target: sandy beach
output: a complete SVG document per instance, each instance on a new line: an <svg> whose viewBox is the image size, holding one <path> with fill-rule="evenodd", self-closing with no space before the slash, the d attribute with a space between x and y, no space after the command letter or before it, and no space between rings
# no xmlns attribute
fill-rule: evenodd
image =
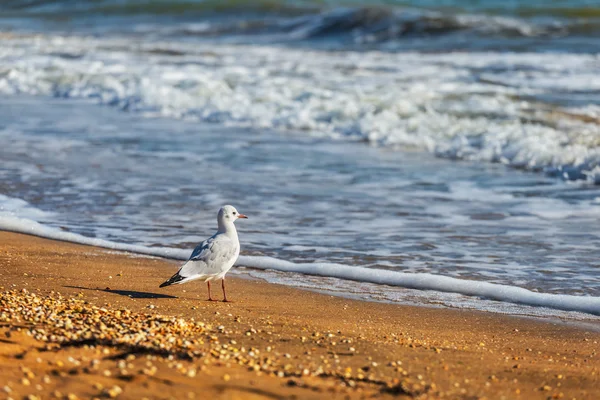
<svg viewBox="0 0 600 400"><path fill-rule="evenodd" d="M0 369L2 398L99 398L103 397L181 399L378 398L594 399L600 397L598 348L599 326L511 317L488 313L382 304L335 297L247 279L228 279L228 294L234 302L207 302L204 283L193 283L159 290L158 285L178 267L172 262L17 234L2 232L0 236L1 291L0 314Z"/></svg>
<svg viewBox="0 0 600 400"><path fill-rule="evenodd" d="M0 400L79 399L483 399L600 399L600 139L600 3L587 0L450 0L440 1L282 0L254 1L159 0L0 0ZM222 302L221 281L212 282L212 302L204 282L174 283L227 270L227 302Z"/></svg>

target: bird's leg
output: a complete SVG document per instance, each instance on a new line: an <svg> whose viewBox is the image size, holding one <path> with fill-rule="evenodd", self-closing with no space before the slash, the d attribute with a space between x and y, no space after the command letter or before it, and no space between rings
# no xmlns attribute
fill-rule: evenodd
<svg viewBox="0 0 600 400"><path fill-rule="evenodd" d="M212 299L211 294L211 290L210 281L207 281L208 291L208 300L206 301L217 301L214 299Z"/></svg>
<svg viewBox="0 0 600 400"><path fill-rule="evenodd" d="M226 295L225 284L225 280L223 277L222 282L223 299L223 302L230 302L227 299Z"/></svg>

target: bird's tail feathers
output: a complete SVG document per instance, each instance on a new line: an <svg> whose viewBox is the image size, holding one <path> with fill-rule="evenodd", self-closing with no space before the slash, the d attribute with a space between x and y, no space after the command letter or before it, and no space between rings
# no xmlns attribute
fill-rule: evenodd
<svg viewBox="0 0 600 400"><path fill-rule="evenodd" d="M175 284L180 283L186 278L177 273L171 277L171 278L164 282L159 286L161 288L169 286Z"/></svg>

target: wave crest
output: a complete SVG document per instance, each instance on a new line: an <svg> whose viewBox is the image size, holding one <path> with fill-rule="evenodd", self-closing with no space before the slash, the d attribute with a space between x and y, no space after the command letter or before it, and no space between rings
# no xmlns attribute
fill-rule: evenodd
<svg viewBox="0 0 600 400"><path fill-rule="evenodd" d="M56 37L8 38L0 54L0 93L46 95L62 97L88 98L132 112L241 126L307 131L337 139L365 141L378 146L426 150L444 157L504 163L519 168L548 171L569 180L581 179L599 182L600 148L600 127L596 107L590 100L600 88L596 56L571 54L557 58L554 54L462 53L439 54L359 52L337 53L255 46L218 46L164 42L135 44L128 40Z"/></svg>

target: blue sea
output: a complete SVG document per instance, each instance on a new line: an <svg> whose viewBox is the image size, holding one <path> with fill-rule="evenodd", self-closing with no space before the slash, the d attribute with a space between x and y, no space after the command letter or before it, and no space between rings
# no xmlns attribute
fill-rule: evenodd
<svg viewBox="0 0 600 400"><path fill-rule="evenodd" d="M216 212L221 205L232 204L251 218L238 224L243 254L233 273L304 288L371 300L569 319L600 320L600 1L584 0L307 1L264 1L6 0L0 6L0 228L149 255L183 259L216 228Z"/></svg>

